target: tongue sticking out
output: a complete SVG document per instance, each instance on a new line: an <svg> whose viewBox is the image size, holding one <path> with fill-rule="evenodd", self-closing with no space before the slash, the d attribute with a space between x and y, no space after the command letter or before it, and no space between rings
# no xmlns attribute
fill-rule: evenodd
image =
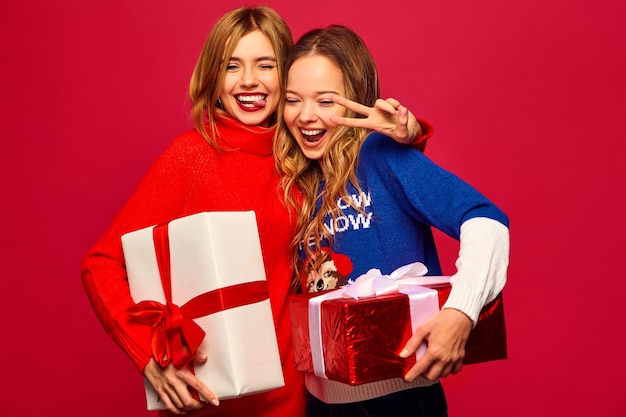
<svg viewBox="0 0 626 417"><path fill-rule="evenodd" d="M257 100L253 101L254 106L260 108L262 108L266 106L266 100L262 99L261 100Z"/></svg>

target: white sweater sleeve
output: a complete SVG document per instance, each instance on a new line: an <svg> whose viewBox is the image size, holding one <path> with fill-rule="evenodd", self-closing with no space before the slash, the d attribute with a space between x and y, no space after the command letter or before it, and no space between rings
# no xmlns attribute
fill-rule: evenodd
<svg viewBox="0 0 626 417"><path fill-rule="evenodd" d="M506 282L509 257L509 229L498 221L483 217L469 219L461 225L459 257L456 262L457 272L451 277L452 291L442 308L453 308L461 311L471 318L475 326L482 308L496 297L502 290Z"/></svg>

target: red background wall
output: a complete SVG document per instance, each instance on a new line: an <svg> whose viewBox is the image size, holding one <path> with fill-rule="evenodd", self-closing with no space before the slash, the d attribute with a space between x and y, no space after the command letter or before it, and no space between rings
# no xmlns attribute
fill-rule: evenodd
<svg viewBox="0 0 626 417"><path fill-rule="evenodd" d="M436 127L426 154L485 192L510 215L512 246L509 282L505 290L510 359L466 368L461 374L445 379L452 416L625 416L623 341L625 285L623 180L625 176L626 56L626 6L622 0L534 0L518 2L446 0L381 2L321 0L303 2L267 1L289 22L296 37L311 28L332 23L348 24L363 36L379 63L384 95L396 97ZM134 188L147 167L173 137L190 126L186 94L190 74L210 27L222 13L242 3L231 1L112 0L105 2L4 0L0 17L1 78L0 112L2 147L0 162L2 249L2 276L0 356L0 416L54 416L82 414L92 416L145 416L141 376L102 330L86 299L79 277L81 259ZM442 238L441 249L448 273L453 269L455 243Z"/></svg>

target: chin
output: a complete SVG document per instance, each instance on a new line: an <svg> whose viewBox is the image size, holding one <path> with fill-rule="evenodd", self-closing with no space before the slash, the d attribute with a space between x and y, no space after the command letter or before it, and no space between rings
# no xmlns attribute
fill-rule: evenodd
<svg viewBox="0 0 626 417"><path fill-rule="evenodd" d="M254 115L246 114L236 118L242 123L251 126L269 126L270 116L262 115Z"/></svg>
<svg viewBox="0 0 626 417"><path fill-rule="evenodd" d="M317 152L311 152L303 151L304 154L307 159L314 160L321 160L323 155Z"/></svg>

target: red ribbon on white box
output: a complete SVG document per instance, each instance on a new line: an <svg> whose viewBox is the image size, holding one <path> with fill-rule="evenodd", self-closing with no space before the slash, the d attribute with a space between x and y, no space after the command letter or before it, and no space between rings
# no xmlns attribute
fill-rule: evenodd
<svg viewBox="0 0 626 417"><path fill-rule="evenodd" d="M325 301L341 298L365 299L381 295L399 293L407 295L409 299L411 322L412 329L414 329L439 311L438 292L434 289L425 287L422 285L436 285L449 283L450 276L425 276L427 269L420 261L402 266L388 275L384 275L377 269L372 269L357 278L354 283L309 299L309 333L313 366L315 375L326 378L321 329L321 304ZM424 342L416 351L416 359L420 358L425 352L427 347Z"/></svg>
<svg viewBox="0 0 626 417"><path fill-rule="evenodd" d="M205 336L204 330L193 320L205 316L229 309L259 302L268 299L269 295L266 281L251 281L220 288L196 296L180 306L172 303L172 287L169 233L169 223L164 223L153 228L153 238L158 267L166 301L165 304L150 300L144 300L128 308L127 312L132 321L152 327L152 339L151 344L153 357L161 367L165 367L171 362L179 369L189 364L193 359Z"/></svg>

